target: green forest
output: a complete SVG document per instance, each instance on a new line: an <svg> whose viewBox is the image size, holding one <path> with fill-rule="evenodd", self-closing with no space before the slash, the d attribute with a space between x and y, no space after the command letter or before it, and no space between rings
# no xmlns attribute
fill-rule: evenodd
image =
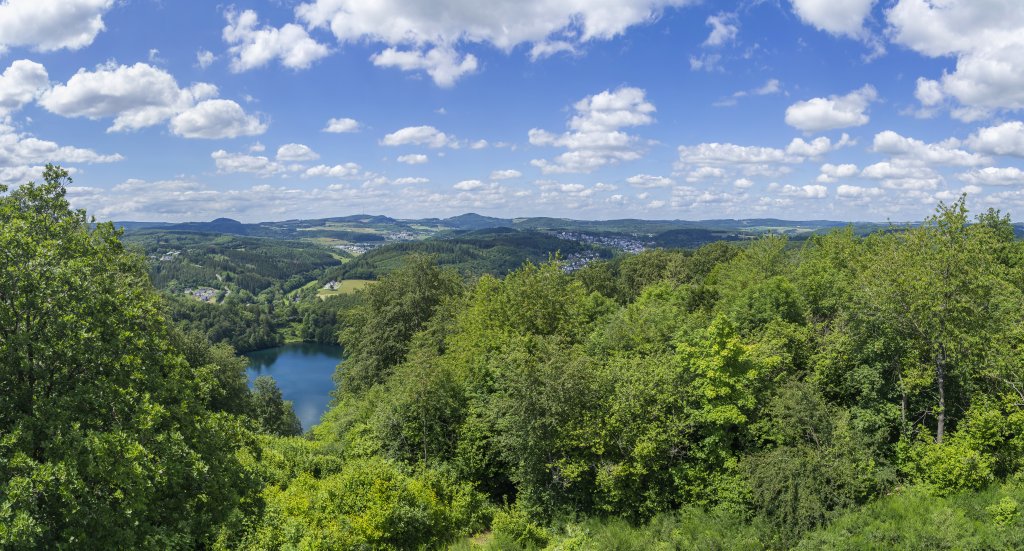
<svg viewBox="0 0 1024 551"><path fill-rule="evenodd" d="M503 275L517 268L527 261L537 262L546 260L550 253L557 251L564 255L569 255L589 252L605 258L612 256L609 251L558 238L538 231L522 231L505 228L490 228L463 233L442 239L414 242L391 243L369 252L348 263L325 270L323 281L334 279L375 279L402 266L409 255L429 255L435 264L454 267L460 274L469 277L477 277L483 274Z"/></svg>
<svg viewBox="0 0 1024 551"><path fill-rule="evenodd" d="M0 190L0 548L11 549L731 549L1018 549L1024 546L1024 253L1008 217L992 210L972 216L963 197L912 227L892 227L864 236L844 227L794 243L778 236L619 256L567 274L556 257L501 273L466 274L428 254L408 254L353 298L336 298L290 312L310 340L339 342L348 356L337 368L333 403L318 425L301 435L294 412L270 378L247 387L244 362L227 343L210 344L211 327L183 325L156 286L145 258L123 243L121 231L68 206L68 172L48 165L42 183ZM338 269L313 251L294 257L304 270ZM246 322L258 331L263 324L255 310Z"/></svg>
<svg viewBox="0 0 1024 551"><path fill-rule="evenodd" d="M300 341L336 344L340 321L337 314L362 299L350 296L320 296L317 291L329 283L347 280L375 280L402 266L410 256L429 255L435 265L450 266L465 278L476 278L483 274L504 275L528 261L541 262L556 253L594 258L612 258L611 249L560 238L541 231L494 228L448 231L420 240L390 242L352 258L348 252L315 239L320 230L273 230L277 225L247 225L224 219L212 222L154 226L138 223L118 223L127 229L120 238L132 251L146 256L151 284L165 295L164 315L184 330L202 333L213 343L226 343L243 353ZM374 233L347 231L365 241L385 242L383 237ZM292 221L280 224L290 228L323 221ZM367 222L372 224L377 217L370 217Z"/></svg>

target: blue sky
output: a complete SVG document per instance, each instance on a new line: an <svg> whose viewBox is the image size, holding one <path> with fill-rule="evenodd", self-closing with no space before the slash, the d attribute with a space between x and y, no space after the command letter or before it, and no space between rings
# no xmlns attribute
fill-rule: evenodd
<svg viewBox="0 0 1024 551"><path fill-rule="evenodd" d="M11 187L38 176L42 164L56 161L74 172L70 198L103 220L198 220L224 216L251 221L377 213L400 217L448 216L470 211L499 216L685 219L775 217L791 219L914 220L966 192L972 207L1024 213L1024 2L1013 0L799 0L728 2L672 0L378 0L253 1L230 4L144 0L6 0L0 4L0 182Z"/></svg>

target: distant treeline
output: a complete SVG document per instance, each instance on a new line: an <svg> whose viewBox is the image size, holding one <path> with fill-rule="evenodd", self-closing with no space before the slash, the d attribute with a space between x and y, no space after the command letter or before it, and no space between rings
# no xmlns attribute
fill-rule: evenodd
<svg viewBox="0 0 1024 551"><path fill-rule="evenodd" d="M171 232L159 230L146 230L131 234L129 241L158 258L168 253L173 253L168 260L151 262L150 276L155 286L178 291L188 287L207 286L217 288L231 286L255 295L277 284L286 292L300 287L323 272L327 268L339 265L340 261L322 247L306 242L183 232Z"/></svg>
<svg viewBox="0 0 1024 551"><path fill-rule="evenodd" d="M1024 545L1024 250L1007 218L992 210L970 219L961 199L915 227L863 236L842 228L795 245L777 236L742 245L720 242L691 251L656 250L597 263L569 275L556 262L526 263L506 274L470 278L423 255L409 256L354 299L334 299L305 310L273 288L254 298L267 312L302 326L307 318L330 323L346 349L332 406L317 426L303 436L289 405L269 378L247 389L243 359L172 322L149 280L145 259L126 250L112 224L92 225L65 201L68 173L50 165L42 185L26 185L0 198L0 411L0 547L14 549L586 549L1021 549ZM259 335L262 311L237 314Z"/></svg>
<svg viewBox="0 0 1024 551"><path fill-rule="evenodd" d="M349 357L339 370L336 402L309 440L277 442L278 454L290 449L308 465L266 492L267 512L245 544L258 548L301 546L435 547L512 549L783 548L1020 548L1024 543L1022 466L1024 458L1024 250L1007 218L991 210L971 222L961 200L915 228L861 237L844 228L791 247L783 237L764 238L743 247L721 242L693 251L654 251L596 264L569 276L554 264L526 265L502 279L486 275L472 283L422 257L392 272L366 291L363 304L347 311L341 338ZM331 499L355 481L384 478L395 490L359 501ZM411 528L372 532L354 523L370 510L388 526ZM486 537L458 539L488 529Z"/></svg>
<svg viewBox="0 0 1024 551"><path fill-rule="evenodd" d="M503 275L519 267L524 261L543 262L557 253L564 257L588 251L605 258L612 256L608 249L596 249L588 245L569 240L564 240L543 232L523 231L508 229L490 229L471 232L446 239L435 239L413 242L390 243L368 252L343 265L327 269L320 281L347 279L376 279L402 266L411 254L430 255L439 266L455 266L460 273L469 277L475 277L486 273Z"/></svg>

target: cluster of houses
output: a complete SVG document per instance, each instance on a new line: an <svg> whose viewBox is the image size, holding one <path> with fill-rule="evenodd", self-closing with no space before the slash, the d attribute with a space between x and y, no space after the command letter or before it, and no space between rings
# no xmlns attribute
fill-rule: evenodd
<svg viewBox="0 0 1024 551"><path fill-rule="evenodd" d="M593 252L588 251L586 252L573 254L561 260L560 267L566 273L571 273L576 271L599 259L599 255Z"/></svg>
<svg viewBox="0 0 1024 551"><path fill-rule="evenodd" d="M198 300L205 302L211 302L215 301L219 294L220 290L208 287L200 287L195 289L191 288L185 290L186 295Z"/></svg>
<svg viewBox="0 0 1024 551"><path fill-rule="evenodd" d="M359 243L340 245L334 247L353 255L360 255L376 248L383 243Z"/></svg>
<svg viewBox="0 0 1024 551"><path fill-rule="evenodd" d="M622 236L616 236L598 235L575 232L556 232L555 236L561 239L575 241L582 243L604 246L620 250L629 253L638 253L646 250L647 244L639 239Z"/></svg>
<svg viewBox="0 0 1024 551"><path fill-rule="evenodd" d="M385 234L385 239L388 241L412 241L421 239L421 235L414 232L406 231L399 231L395 232L389 232Z"/></svg>

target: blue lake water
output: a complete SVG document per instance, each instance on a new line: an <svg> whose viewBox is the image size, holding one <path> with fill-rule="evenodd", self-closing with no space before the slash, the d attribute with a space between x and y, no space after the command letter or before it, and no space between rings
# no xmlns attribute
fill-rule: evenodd
<svg viewBox="0 0 1024 551"><path fill-rule="evenodd" d="M330 392L335 388L332 376L342 357L342 348L338 346L306 343L288 345L252 352L245 355L250 361L247 371L250 387L257 376L267 375L273 377L281 391L284 399L293 402L295 411L301 422L303 430L307 430L319 422L321 416L327 409L330 399Z"/></svg>

